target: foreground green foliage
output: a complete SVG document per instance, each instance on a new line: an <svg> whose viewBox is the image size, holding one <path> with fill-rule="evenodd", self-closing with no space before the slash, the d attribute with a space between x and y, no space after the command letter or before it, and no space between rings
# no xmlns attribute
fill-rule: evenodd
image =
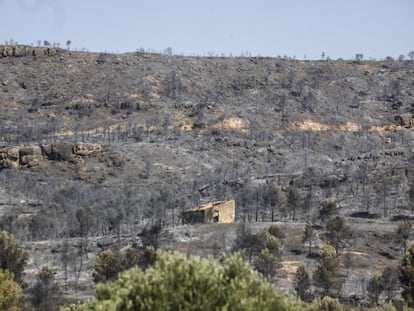
<svg viewBox="0 0 414 311"><path fill-rule="evenodd" d="M144 272L137 268L133 268L120 274L116 281L98 285L95 298L91 301L84 304L62 309L74 311L95 310L300 310L304 309L304 305L295 298L288 298L277 292L273 286L261 277L238 255L234 255L226 259L222 266L210 259L204 259L193 257L187 260L182 254L172 254L159 251L155 264Z"/></svg>
<svg viewBox="0 0 414 311"><path fill-rule="evenodd" d="M29 258L28 253L24 251L19 241L15 240L13 235L6 231L2 231L0 234L0 268L4 270L8 270L13 273L15 281L19 283L21 280L21 276L25 265Z"/></svg>
<svg viewBox="0 0 414 311"><path fill-rule="evenodd" d="M98 284L95 299L85 303L61 308L61 311L82 311L149 310L153 311L162 310L228 310L247 311L252 310L303 311L337 311L348 310L337 299L326 296L317 298L310 304L305 303L294 297L288 297L280 293L268 282L256 272L242 258L239 253L224 260L223 266L211 259L202 259L198 257L192 257L188 259L182 254L173 254L162 251L157 251L155 264L144 271L136 267L121 273L116 281ZM396 310L393 306L389 305L366 310ZM332 248L324 251L334 255L334 249ZM409 310L405 306L402 310Z"/></svg>
<svg viewBox="0 0 414 311"><path fill-rule="evenodd" d="M21 299L22 295L22 291L19 285L14 281L14 277L13 273L9 272L8 270L4 270L0 269L0 310L10 310L8 311L18 310L19 303Z"/></svg>

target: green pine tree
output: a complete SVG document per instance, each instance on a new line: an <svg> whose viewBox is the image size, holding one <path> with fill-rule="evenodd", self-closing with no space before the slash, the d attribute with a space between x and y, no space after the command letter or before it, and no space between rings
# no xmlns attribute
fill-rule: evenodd
<svg viewBox="0 0 414 311"><path fill-rule="evenodd" d="M321 295L337 295L342 287L342 283L340 277L340 262L333 247L327 244L323 248L321 253L315 270L313 276L314 283L316 287L320 288L321 292Z"/></svg>

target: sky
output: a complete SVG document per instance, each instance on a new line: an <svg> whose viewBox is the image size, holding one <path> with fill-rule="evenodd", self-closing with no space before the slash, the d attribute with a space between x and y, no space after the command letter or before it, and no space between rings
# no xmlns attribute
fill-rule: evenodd
<svg viewBox="0 0 414 311"><path fill-rule="evenodd" d="M59 42L65 48L67 40L71 41L71 49L116 53L133 52L140 48L161 52L170 47L175 54L194 55L228 55L239 56L243 53L255 56L284 56L311 59L321 59L322 54L333 59L341 58L350 59L357 54L363 54L365 59L382 59L388 56L395 58L414 50L414 0L202 0L0 0L0 45L12 40L22 44L36 44L40 41Z"/></svg>

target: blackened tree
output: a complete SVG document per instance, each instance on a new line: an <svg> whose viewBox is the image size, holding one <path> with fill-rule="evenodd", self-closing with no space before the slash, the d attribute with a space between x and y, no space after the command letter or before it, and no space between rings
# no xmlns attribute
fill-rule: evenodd
<svg viewBox="0 0 414 311"><path fill-rule="evenodd" d="M242 251L244 255L248 260L251 265L252 259L254 255L259 253L263 247L263 239L257 234L252 233L250 228L244 223L243 223L238 226L236 238L234 242L233 251Z"/></svg>
<svg viewBox="0 0 414 311"><path fill-rule="evenodd" d="M52 299L57 290L57 287L54 281L54 276L53 271L49 265L43 265L37 276L37 281L31 292L32 292L32 302L35 307L39 310L46 310L44 311L50 310L53 304Z"/></svg>
<svg viewBox="0 0 414 311"><path fill-rule="evenodd" d="M371 276L371 277L368 281L366 290L367 288L368 296L370 301L372 305L377 305L378 303L379 298L384 289L383 285L381 281L381 275L377 274L375 274Z"/></svg>
<svg viewBox="0 0 414 311"><path fill-rule="evenodd" d="M360 53L359 53L355 55L355 61L357 62L361 62L363 59L364 55Z"/></svg>
<svg viewBox="0 0 414 311"><path fill-rule="evenodd" d="M160 224L156 224L143 228L145 229L141 232L140 236L141 234L142 243L144 247L150 246L154 248L155 249L157 249L159 245L159 237L161 233L162 230Z"/></svg>
<svg viewBox="0 0 414 311"><path fill-rule="evenodd" d="M266 203L270 205L271 207L271 221L273 222L275 219L275 210L279 210L279 214L284 215L286 210L287 198L285 193L282 189L282 187L274 183L272 183L267 192L265 198Z"/></svg>
<svg viewBox="0 0 414 311"><path fill-rule="evenodd" d="M394 267L387 266L382 272L381 277L381 283L383 287L384 291L386 295L386 303L390 303L394 297L395 293L395 292L399 287L398 270Z"/></svg>
<svg viewBox="0 0 414 311"><path fill-rule="evenodd" d="M296 213L300 206L301 202L301 200L299 190L296 186L293 185L288 188L288 193L287 198L289 215L292 220L295 221L296 217Z"/></svg>
<svg viewBox="0 0 414 311"><path fill-rule="evenodd" d="M85 208L80 208L76 211L75 215L79 226L79 233L84 239L85 254L87 258L88 248L88 238L92 225L92 216L91 218L92 213L89 209Z"/></svg>

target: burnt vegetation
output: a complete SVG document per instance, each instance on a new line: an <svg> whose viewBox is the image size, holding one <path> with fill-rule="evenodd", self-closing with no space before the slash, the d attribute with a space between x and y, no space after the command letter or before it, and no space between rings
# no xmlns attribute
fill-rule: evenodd
<svg viewBox="0 0 414 311"><path fill-rule="evenodd" d="M296 284L284 285L286 290L296 289L306 301L319 293L360 301L375 304L398 296L398 278L392 277L395 282L387 287L381 269L372 279L358 277L366 269L369 256L375 256L379 267L395 266L409 247L414 204L414 164L412 124L414 109L414 64L412 60L356 61L303 61L278 58L247 57L231 58L211 57L205 58L135 53L121 55L86 53L55 49L48 54L0 57L0 181L0 229L8 231L34 251L42 241L59 241L52 247L56 265L62 274L59 284L61 291L84 290L92 280L93 261L100 252L111 250L100 258L99 279L113 279L117 271L105 272L105 260L113 260L118 268L151 262L154 248L176 248L188 253L200 253L202 249L218 258L221 252L238 251L267 278L273 280L299 278ZM212 201L236 200L236 219L243 227L217 225L213 245L197 245L193 230L182 226L181 214L184 209ZM331 263L335 279L324 279L323 262ZM291 265L295 260L310 264L316 281L312 284L312 273L299 264ZM126 255L125 248L132 245L137 252ZM281 227L269 227L269 222L282 223ZM323 243L332 244L334 251L325 247Z"/></svg>

